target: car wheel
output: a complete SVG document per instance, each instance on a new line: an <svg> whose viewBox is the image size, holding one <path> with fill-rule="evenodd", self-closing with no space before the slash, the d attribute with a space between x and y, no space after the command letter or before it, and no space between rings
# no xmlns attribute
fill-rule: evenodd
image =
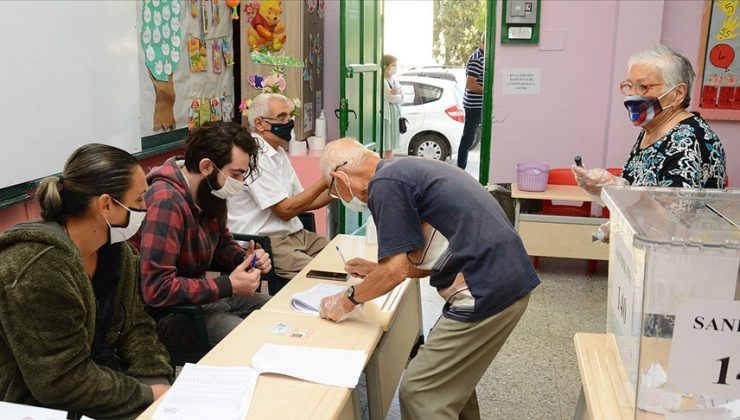
<svg viewBox="0 0 740 420"><path fill-rule="evenodd" d="M439 160L446 160L449 156L450 152L446 142L442 137L434 134L422 134L414 138L410 144L409 149L409 153L410 155Z"/></svg>

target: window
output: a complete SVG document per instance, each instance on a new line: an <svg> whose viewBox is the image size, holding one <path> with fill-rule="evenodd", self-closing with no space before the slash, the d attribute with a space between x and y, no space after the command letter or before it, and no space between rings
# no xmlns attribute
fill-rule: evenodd
<svg viewBox="0 0 740 420"><path fill-rule="evenodd" d="M414 105L416 100L416 94L414 84L405 83L401 83L403 95L403 102L400 104L403 106L410 105Z"/></svg>
<svg viewBox="0 0 740 420"><path fill-rule="evenodd" d="M419 93L421 101L421 103L428 103L433 102L440 99L442 95L443 91L442 89L434 86L423 84L418 84Z"/></svg>

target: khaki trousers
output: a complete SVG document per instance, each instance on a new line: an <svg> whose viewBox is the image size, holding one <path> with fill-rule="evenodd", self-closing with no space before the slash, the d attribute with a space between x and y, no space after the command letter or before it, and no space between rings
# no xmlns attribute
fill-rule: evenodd
<svg viewBox="0 0 740 420"><path fill-rule="evenodd" d="M504 310L486 319L470 323L460 322L441 317L430 332L426 343L421 346L415 358L409 363L399 389L401 416L403 420L456 419L480 419L475 387L513 330L526 309L531 294L527 294Z"/></svg>
<svg viewBox="0 0 740 420"><path fill-rule="evenodd" d="M305 229L303 229L286 237L270 237L273 255L273 260L276 272L279 276L290 280L309 263L329 242L327 238Z"/></svg>

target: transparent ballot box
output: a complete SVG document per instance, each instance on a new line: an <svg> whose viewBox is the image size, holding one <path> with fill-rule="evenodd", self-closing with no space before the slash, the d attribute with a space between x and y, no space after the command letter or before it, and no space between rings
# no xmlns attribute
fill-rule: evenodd
<svg viewBox="0 0 740 420"><path fill-rule="evenodd" d="M610 187L602 191L602 198L610 211L609 275L607 321L607 361L613 367L606 385L616 396L622 418L653 419L691 418L728 420L740 417L740 283L738 272L740 257L740 191L706 190L630 187Z"/></svg>

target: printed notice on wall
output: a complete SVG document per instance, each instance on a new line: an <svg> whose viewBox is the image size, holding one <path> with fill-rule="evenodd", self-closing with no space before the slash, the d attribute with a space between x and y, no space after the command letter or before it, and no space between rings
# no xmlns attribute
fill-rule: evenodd
<svg viewBox="0 0 740 420"><path fill-rule="evenodd" d="M541 73L541 68L504 68L503 73L503 94L508 95L540 95Z"/></svg>

